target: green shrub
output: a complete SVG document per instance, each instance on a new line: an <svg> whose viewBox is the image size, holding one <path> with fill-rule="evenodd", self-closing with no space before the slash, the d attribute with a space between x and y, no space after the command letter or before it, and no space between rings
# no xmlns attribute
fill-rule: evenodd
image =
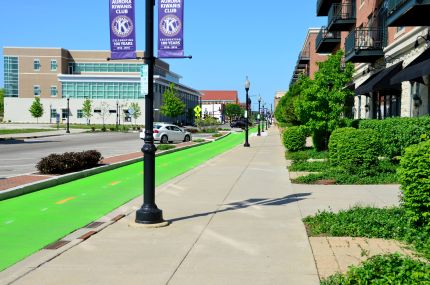
<svg viewBox="0 0 430 285"><path fill-rule="evenodd" d="M290 151L297 151L302 150L305 148L306 140L306 135L304 130L300 127L290 127L286 129L285 130L283 134L283 142L285 147Z"/></svg>
<svg viewBox="0 0 430 285"><path fill-rule="evenodd" d="M401 155L408 146L419 143L426 137L430 137L430 116L423 116L425 117L411 118L389 118L382 120L361 120L359 123L359 129L372 129L377 132L381 145L381 154L390 158Z"/></svg>
<svg viewBox="0 0 430 285"><path fill-rule="evenodd" d="M192 141L196 143L201 143L207 141L204 139L196 139Z"/></svg>
<svg viewBox="0 0 430 285"><path fill-rule="evenodd" d="M312 148L313 149L302 150L304 151L290 152L286 151L286 159L291 160L297 161L311 159L325 159L329 156L328 155L327 151L325 151L319 152Z"/></svg>
<svg viewBox="0 0 430 285"><path fill-rule="evenodd" d="M329 152L329 155L333 160L335 164L348 173L355 174L359 173L365 175L374 174L379 162L378 158L380 147L377 134L372 130L353 130L355 131L350 130L338 131L335 136L331 138L330 143L332 147Z"/></svg>
<svg viewBox="0 0 430 285"><path fill-rule="evenodd" d="M428 263L397 254L389 254L385 255L380 255L372 257L359 266L352 266L346 274L336 274L321 282L322 285L339 285L362 284L396 284L400 285L407 284L413 285L426 284L430 284L430 266Z"/></svg>
<svg viewBox="0 0 430 285"><path fill-rule="evenodd" d="M91 151L75 152L68 152L61 154L52 154L48 156L41 159L35 167L43 174L62 174L74 172L83 170L91 168L97 166L102 159L101 153L95 150L89 150Z"/></svg>
<svg viewBox="0 0 430 285"><path fill-rule="evenodd" d="M402 194L402 204L405 208L412 223L420 226L424 226L430 229L430 140L410 147L405 150L405 153L401 160L398 174L401 185Z"/></svg>
<svg viewBox="0 0 430 285"><path fill-rule="evenodd" d="M157 146L157 150L159 151L163 151L173 149L177 147L175 145L161 144Z"/></svg>
<svg viewBox="0 0 430 285"><path fill-rule="evenodd" d="M338 144L339 140L340 142L339 136L340 136L344 133L348 132L352 132L356 130L356 129L349 127L345 127L347 128L341 128L337 129L332 133L330 138L328 147L329 149L329 160L332 166L337 166L339 165L339 161Z"/></svg>
<svg viewBox="0 0 430 285"><path fill-rule="evenodd" d="M224 136L220 133L216 133L211 136L214 138L218 138Z"/></svg>

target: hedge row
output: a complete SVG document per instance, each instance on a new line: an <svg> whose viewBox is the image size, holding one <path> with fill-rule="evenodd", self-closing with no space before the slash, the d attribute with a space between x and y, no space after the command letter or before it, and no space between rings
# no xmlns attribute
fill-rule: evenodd
<svg viewBox="0 0 430 285"><path fill-rule="evenodd" d="M381 155L391 158L402 155L407 147L420 142L429 137L430 137L430 116L423 116L425 117L411 118L389 118L382 120L363 120L359 122L359 129L371 129L377 132L381 145Z"/></svg>
<svg viewBox="0 0 430 285"><path fill-rule="evenodd" d="M83 170L91 168L97 166L102 159L101 153L95 150L88 150L90 151L76 152L68 152L61 154L52 154L48 156L41 159L36 166L39 171L43 174L62 174L74 172Z"/></svg>
<svg viewBox="0 0 430 285"><path fill-rule="evenodd" d="M374 174L374 172L379 163L378 157L380 146L377 134L375 131L368 129L359 130L352 128L341 128L334 131L331 136L329 143L329 157L331 165L340 168L347 173L356 174Z"/></svg>

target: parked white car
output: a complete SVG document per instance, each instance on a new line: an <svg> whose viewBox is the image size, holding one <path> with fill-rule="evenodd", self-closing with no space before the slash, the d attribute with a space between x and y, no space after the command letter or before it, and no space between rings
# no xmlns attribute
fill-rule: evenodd
<svg viewBox="0 0 430 285"><path fill-rule="evenodd" d="M175 125L166 123L154 123L153 132L154 141L158 141L162 144L166 144L170 142L186 142L191 141L192 137L190 133L179 127ZM140 139L144 139L145 134L143 129L140 133Z"/></svg>

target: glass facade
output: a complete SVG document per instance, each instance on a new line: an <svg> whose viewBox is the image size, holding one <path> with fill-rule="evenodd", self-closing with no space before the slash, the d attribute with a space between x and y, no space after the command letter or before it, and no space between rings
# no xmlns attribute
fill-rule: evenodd
<svg viewBox="0 0 430 285"><path fill-rule="evenodd" d="M85 99L85 98L92 99L142 99L140 88L140 83L111 82L62 82L62 95L64 99L68 97L72 98Z"/></svg>
<svg viewBox="0 0 430 285"><path fill-rule="evenodd" d="M72 74L79 74L85 72L91 72L96 73L100 72L105 73L117 73L132 72L136 73L140 72L140 69L143 64L116 63L69 63L69 69Z"/></svg>
<svg viewBox="0 0 430 285"><path fill-rule="evenodd" d="M19 72L18 74L19 68L19 62L18 57L11 57L5 56L4 59L4 77L5 97L18 97L19 91Z"/></svg>

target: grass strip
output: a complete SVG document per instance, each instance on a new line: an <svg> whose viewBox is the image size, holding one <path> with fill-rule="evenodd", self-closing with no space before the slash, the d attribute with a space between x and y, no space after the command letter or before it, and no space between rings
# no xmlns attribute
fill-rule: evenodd
<svg viewBox="0 0 430 285"><path fill-rule="evenodd" d="M56 131L56 129L0 129L0 135L17 134L33 133L42 132Z"/></svg>

